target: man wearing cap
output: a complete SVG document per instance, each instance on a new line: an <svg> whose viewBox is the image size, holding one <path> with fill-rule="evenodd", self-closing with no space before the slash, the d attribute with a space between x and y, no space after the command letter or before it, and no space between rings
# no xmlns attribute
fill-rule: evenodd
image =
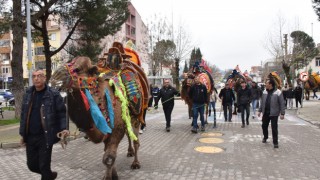
<svg viewBox="0 0 320 180"><path fill-rule="evenodd" d="M230 90L230 86L229 83L226 83L225 86L226 87L222 89L219 94L219 98L222 100L222 104L224 113L225 122L227 122L227 119L230 123L231 122L232 116L232 106L233 102L235 99L234 93L233 92L231 88Z"/></svg>

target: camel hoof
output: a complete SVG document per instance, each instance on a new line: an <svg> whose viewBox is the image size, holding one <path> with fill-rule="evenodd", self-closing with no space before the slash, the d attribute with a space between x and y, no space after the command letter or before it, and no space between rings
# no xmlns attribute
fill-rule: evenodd
<svg viewBox="0 0 320 180"><path fill-rule="evenodd" d="M136 161L132 163L131 168L132 169L140 169L141 166L140 165L139 161Z"/></svg>

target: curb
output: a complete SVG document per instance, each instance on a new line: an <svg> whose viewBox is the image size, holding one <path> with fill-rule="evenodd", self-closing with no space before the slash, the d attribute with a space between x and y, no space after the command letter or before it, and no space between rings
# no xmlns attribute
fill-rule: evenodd
<svg viewBox="0 0 320 180"><path fill-rule="evenodd" d="M320 123L317 121L313 121L308 119L303 115L300 113L300 109L298 109L296 113L297 117L298 117L303 120L319 128L320 128Z"/></svg>

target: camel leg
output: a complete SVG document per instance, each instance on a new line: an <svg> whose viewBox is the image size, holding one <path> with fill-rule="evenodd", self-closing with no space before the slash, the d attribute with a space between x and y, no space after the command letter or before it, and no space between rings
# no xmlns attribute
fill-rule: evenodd
<svg viewBox="0 0 320 180"><path fill-rule="evenodd" d="M140 163L138 159L138 150L140 146L140 144L139 139L136 140L138 141L133 141L134 147L134 161L132 162L131 169L140 169ZM139 135L139 129L140 125L139 121L135 121L133 127L133 131L137 138L138 138Z"/></svg>
<svg viewBox="0 0 320 180"><path fill-rule="evenodd" d="M128 148L127 157L133 157L135 153L133 147L132 146L132 142L127 132L126 131L126 135L128 139Z"/></svg>
<svg viewBox="0 0 320 180"><path fill-rule="evenodd" d="M124 129L114 129L114 130L113 134L104 141L105 145L105 151L102 161L104 165L105 163L106 169L105 175L103 179L106 180L114 180L118 179L117 173L115 167L114 167L117 154L117 152L118 146L123 137L125 132Z"/></svg>

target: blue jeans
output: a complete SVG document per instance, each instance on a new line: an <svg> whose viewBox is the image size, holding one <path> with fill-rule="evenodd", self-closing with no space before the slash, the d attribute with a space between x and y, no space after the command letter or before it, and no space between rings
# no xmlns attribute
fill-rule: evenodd
<svg viewBox="0 0 320 180"><path fill-rule="evenodd" d="M216 102L212 101L214 102L210 102L209 105L209 110L211 110L211 106L213 110L215 110L215 106Z"/></svg>
<svg viewBox="0 0 320 180"><path fill-rule="evenodd" d="M205 105L203 104L198 104L194 103L192 107L193 115L193 128L197 128L197 123L198 113L200 113L200 117L201 125L203 128L205 124L204 121L204 109Z"/></svg>
<svg viewBox="0 0 320 180"><path fill-rule="evenodd" d="M257 99L253 99L252 102L253 116L255 116L256 109L258 100Z"/></svg>

